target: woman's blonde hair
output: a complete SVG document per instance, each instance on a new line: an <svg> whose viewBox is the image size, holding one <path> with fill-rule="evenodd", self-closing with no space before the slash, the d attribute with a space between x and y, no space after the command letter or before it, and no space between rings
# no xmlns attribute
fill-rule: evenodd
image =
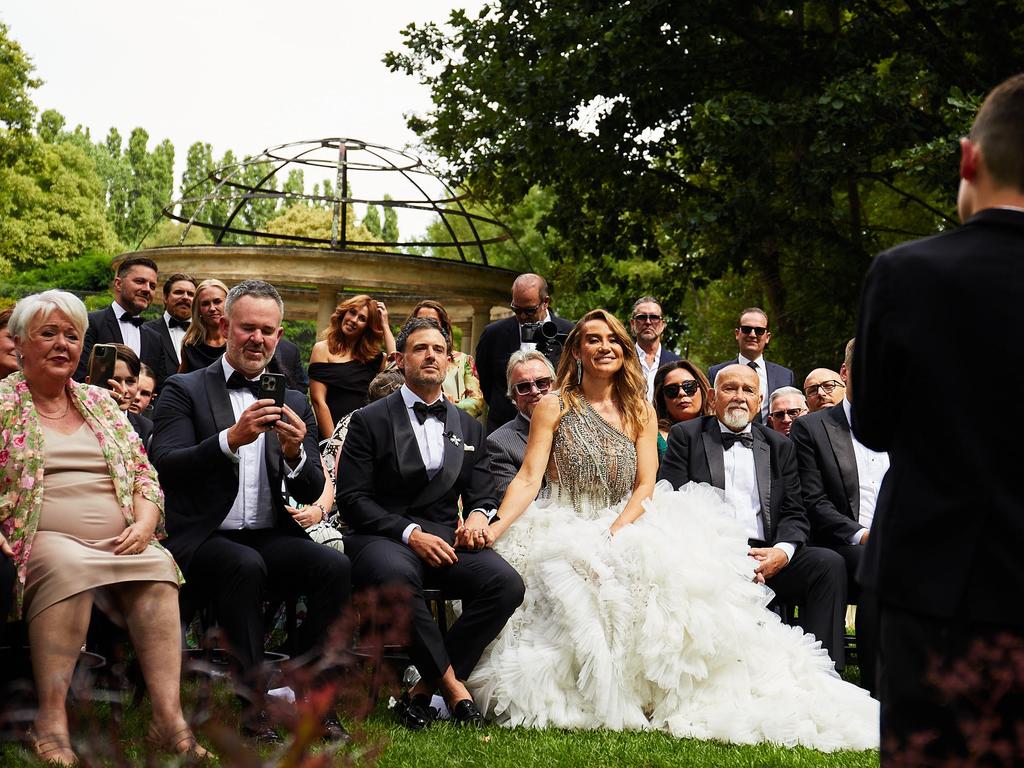
<svg viewBox="0 0 1024 768"><path fill-rule="evenodd" d="M643 428L648 406L647 399L647 383L641 369L638 357L634 350L634 343L623 325L614 315L603 309L594 309L585 314L576 324L567 337L557 371L557 389L570 408L579 411L583 408L582 384L578 370L577 357L580 352L584 326L591 321L602 321L607 325L620 345L623 363L613 382L626 434L634 440L639 436Z"/></svg>
<svg viewBox="0 0 1024 768"><path fill-rule="evenodd" d="M39 315L47 316L55 310L59 310L67 317L78 332L83 342L88 321L87 310L81 299L69 292L57 289L52 289L24 297L17 302L7 323L9 334L25 339L29 324Z"/></svg>
<svg viewBox="0 0 1024 768"><path fill-rule="evenodd" d="M351 309L366 306L367 323L364 329L351 352L353 358L365 363L377 357L383 349L384 341L383 325L381 320L377 302L368 295L357 295L339 303L332 314L327 328L321 332L320 337L327 341L328 349L331 354L338 354L347 348L341 326L342 317Z"/></svg>
<svg viewBox="0 0 1024 768"><path fill-rule="evenodd" d="M220 289L224 292L226 301L228 290L227 286L221 281L215 278L201 281L197 286L191 310L192 321L182 340L182 346L191 346L204 341L206 337L206 329L200 317L200 297L203 290L211 287Z"/></svg>

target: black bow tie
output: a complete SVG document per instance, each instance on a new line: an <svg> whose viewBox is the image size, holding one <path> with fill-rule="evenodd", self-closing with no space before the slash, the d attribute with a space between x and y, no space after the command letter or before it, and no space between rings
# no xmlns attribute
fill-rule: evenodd
<svg viewBox="0 0 1024 768"><path fill-rule="evenodd" d="M413 411L419 423L424 424L427 418L432 415L444 424L446 423L446 419L447 411L445 403L442 398L429 406L422 402L415 402L413 405Z"/></svg>
<svg viewBox="0 0 1024 768"><path fill-rule="evenodd" d="M170 317L168 323L169 328L175 328L177 327L186 330L189 328L191 321L190 319L183 320L179 320L173 317Z"/></svg>
<svg viewBox="0 0 1024 768"><path fill-rule="evenodd" d="M722 435L723 446L726 451L738 442L742 444L746 447L752 449L753 445L753 435L749 432L737 433L727 432L723 432Z"/></svg>
<svg viewBox="0 0 1024 768"><path fill-rule="evenodd" d="M137 328L141 327L145 321L141 316L135 316L125 313L120 316L120 323L127 323L131 324Z"/></svg>
<svg viewBox="0 0 1024 768"><path fill-rule="evenodd" d="M246 378L237 371L233 371L226 383L227 389L248 389L258 400L259 382L250 380Z"/></svg>

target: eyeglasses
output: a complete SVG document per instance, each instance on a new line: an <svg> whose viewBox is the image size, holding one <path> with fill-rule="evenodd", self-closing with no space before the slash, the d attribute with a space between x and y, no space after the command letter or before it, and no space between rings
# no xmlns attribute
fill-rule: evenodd
<svg viewBox="0 0 1024 768"><path fill-rule="evenodd" d="M755 334L759 338L763 336L768 330L766 327L750 326L744 325L739 327L739 329L743 335Z"/></svg>
<svg viewBox="0 0 1024 768"><path fill-rule="evenodd" d="M830 380L806 387L804 391L806 396L809 397L816 395L821 391L830 395L838 387L845 388L845 384L839 381L834 380Z"/></svg>
<svg viewBox="0 0 1024 768"><path fill-rule="evenodd" d="M695 380L688 380L681 383L665 385L662 390L666 397L670 399L675 399L679 394L681 389L686 396L691 397L699 390L699 383Z"/></svg>
<svg viewBox="0 0 1024 768"><path fill-rule="evenodd" d="M534 380L518 382L512 388L520 395L528 395L535 388L542 394L547 393L550 389L552 382L552 377L545 377Z"/></svg>
<svg viewBox="0 0 1024 768"><path fill-rule="evenodd" d="M662 316L657 314L644 313L642 314L635 314L632 319L634 321L639 323L648 322L652 324L662 321Z"/></svg>
<svg viewBox="0 0 1024 768"><path fill-rule="evenodd" d="M787 416L792 420L794 420L804 413L807 409L803 408L792 408L790 409L771 412L768 415L775 421L780 421Z"/></svg>
<svg viewBox="0 0 1024 768"><path fill-rule="evenodd" d="M530 315L536 313L543 305L543 303L529 307L520 307L510 303L509 307L515 315Z"/></svg>

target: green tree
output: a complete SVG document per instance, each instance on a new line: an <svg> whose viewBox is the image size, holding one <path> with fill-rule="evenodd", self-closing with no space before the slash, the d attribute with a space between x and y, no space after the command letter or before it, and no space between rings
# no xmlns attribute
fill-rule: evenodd
<svg viewBox="0 0 1024 768"><path fill-rule="evenodd" d="M378 206L368 203L366 215L362 218L362 223L366 230L379 239L383 233L381 222L380 212Z"/></svg>
<svg viewBox="0 0 1024 768"><path fill-rule="evenodd" d="M8 26L0 22L0 166L7 166L19 155L30 139L36 111L30 92L41 85L42 81L31 76L34 69L30 58L10 35Z"/></svg>
<svg viewBox="0 0 1024 768"><path fill-rule="evenodd" d="M192 200L201 199L210 193L214 187L209 175L214 168L211 144L198 141L190 145L186 157L186 162L182 177L180 197L184 200ZM200 203L192 202L183 202L180 209L180 215L185 218L192 218Z"/></svg>
<svg viewBox="0 0 1024 768"><path fill-rule="evenodd" d="M381 235L384 242L399 242L399 237L398 218L396 209L392 206L385 204L383 207L384 214ZM384 201L390 201L394 199L388 194L384 194Z"/></svg>
<svg viewBox="0 0 1024 768"><path fill-rule="evenodd" d="M851 334L860 281L873 253L902 239L952 227L957 135L965 129L978 96L1018 67L1024 50L1024 9L1020 2L965 3L946 0L770 2L648 0L638 3L503 0L486 5L475 18L454 10L447 25L412 25L404 31L406 50L385 57L390 69L417 76L431 88L435 108L409 125L450 168L454 179L495 208L511 209L536 187L551 195L551 207L537 224L560 237L546 242L548 258L571 266L564 289L607 299L608 308L623 313L638 293L657 292L674 314L681 314L689 293L731 274L751 275L776 330L773 356L804 370L820 359L831 359L838 340ZM672 330L686 336L685 318Z"/></svg>
<svg viewBox="0 0 1024 768"><path fill-rule="evenodd" d="M282 192L295 197L287 197L281 200L280 208L284 209L289 208L302 201L297 197L303 195L305 191L304 174L302 169L290 169L285 181L282 186Z"/></svg>

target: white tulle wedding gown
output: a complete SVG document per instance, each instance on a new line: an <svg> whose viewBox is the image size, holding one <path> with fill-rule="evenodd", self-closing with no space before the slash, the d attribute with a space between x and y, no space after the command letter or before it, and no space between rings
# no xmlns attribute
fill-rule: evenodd
<svg viewBox="0 0 1024 768"><path fill-rule="evenodd" d="M505 725L567 728L660 729L673 735L742 744L768 742L827 750L877 748L879 738L879 705L861 689L840 679L821 645L765 608L772 593L751 580L754 566L742 528L725 512L721 492L706 485L688 485L678 492L660 482L640 519L611 537L607 533L635 480L636 456L632 443L587 406L582 413L566 411L554 438L549 497L530 506L497 543L496 548L523 576L527 589L524 603L484 655L468 683L480 708Z"/></svg>

